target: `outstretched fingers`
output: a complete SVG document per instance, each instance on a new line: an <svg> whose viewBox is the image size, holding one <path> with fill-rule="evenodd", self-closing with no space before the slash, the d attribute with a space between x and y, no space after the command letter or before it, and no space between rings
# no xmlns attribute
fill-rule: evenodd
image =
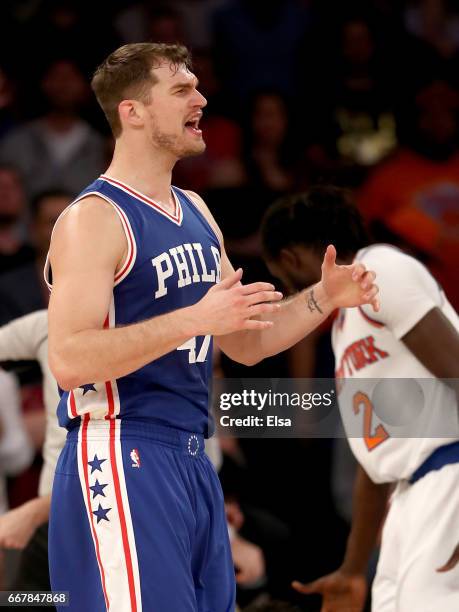
<svg viewBox="0 0 459 612"><path fill-rule="evenodd" d="M250 295L255 294L266 291L270 292L274 292L275 288L271 283L263 282L254 282L240 287L240 294L246 296Z"/></svg>
<svg viewBox="0 0 459 612"><path fill-rule="evenodd" d="M260 331L272 328L274 324L273 321L264 321L266 320L261 321L254 319L246 319L244 323L243 329L247 330L251 330Z"/></svg>
<svg viewBox="0 0 459 612"><path fill-rule="evenodd" d="M364 291L363 298L366 303L370 304L375 312L379 311L380 304L378 295L379 291L378 286L374 282L376 279L376 273L373 271L368 271L363 264L355 264L352 274L352 279L360 284L360 288Z"/></svg>
<svg viewBox="0 0 459 612"><path fill-rule="evenodd" d="M248 315L250 318L256 316L273 313L277 312L280 308L280 305L275 303L263 303L257 304L249 307L248 311Z"/></svg>
<svg viewBox="0 0 459 612"><path fill-rule="evenodd" d="M277 302L281 300L283 296L281 292L275 291L259 291L259 292L251 294L246 298L248 306L251 306L256 304L265 303Z"/></svg>
<svg viewBox="0 0 459 612"><path fill-rule="evenodd" d="M374 281L376 278L376 273L373 271L366 271L360 278L360 285L363 290L368 289L372 286Z"/></svg>
<svg viewBox="0 0 459 612"><path fill-rule="evenodd" d="M380 303L378 293L379 295L379 286L372 284L362 288L368 289L364 295L362 296L366 303L370 304L375 312L379 312Z"/></svg>
<svg viewBox="0 0 459 612"><path fill-rule="evenodd" d="M352 265L353 270L352 271L352 280L357 281L363 281L364 277L367 272L366 268L363 264L359 263L357 263Z"/></svg>

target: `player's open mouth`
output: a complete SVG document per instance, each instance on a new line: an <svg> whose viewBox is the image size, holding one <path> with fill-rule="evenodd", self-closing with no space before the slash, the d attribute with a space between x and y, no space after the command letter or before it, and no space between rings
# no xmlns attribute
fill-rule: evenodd
<svg viewBox="0 0 459 612"><path fill-rule="evenodd" d="M196 136L200 136L202 135L202 131L199 127L200 117L195 119L190 120L185 123L185 128L194 135Z"/></svg>

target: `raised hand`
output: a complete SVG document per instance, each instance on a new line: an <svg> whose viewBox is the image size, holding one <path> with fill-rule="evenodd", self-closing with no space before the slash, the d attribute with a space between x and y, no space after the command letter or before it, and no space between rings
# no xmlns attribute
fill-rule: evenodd
<svg viewBox="0 0 459 612"><path fill-rule="evenodd" d="M367 593L367 585L365 577L359 574L347 574L338 569L337 571L316 580L306 585L296 581L292 583L293 588L297 591L304 594L321 594L323 598L322 603L321 612L362 612L364 607Z"/></svg>
<svg viewBox="0 0 459 612"><path fill-rule="evenodd" d="M277 311L281 306L277 303L283 298L282 293L275 291L273 284L262 282L257 282L246 285L241 285L242 270L241 268L211 288L204 297L196 305L192 307L194 315L198 317L198 325L202 334L223 335L242 330L262 330L273 326L273 322L269 320L257 320L253 318L262 315L268 315Z"/></svg>
<svg viewBox="0 0 459 612"><path fill-rule="evenodd" d="M336 265L336 250L334 246L330 245L326 251L322 265L322 285L327 296L334 308L349 307L359 306L365 304L371 304L375 312L379 310L378 288L374 281L376 277L375 273L371 271L367 271L364 265L358 262L350 265Z"/></svg>

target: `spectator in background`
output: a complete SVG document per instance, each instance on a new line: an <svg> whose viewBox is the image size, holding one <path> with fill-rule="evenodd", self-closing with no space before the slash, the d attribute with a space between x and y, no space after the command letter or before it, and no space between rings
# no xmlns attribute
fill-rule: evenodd
<svg viewBox="0 0 459 612"><path fill-rule="evenodd" d="M26 211L26 199L22 183L18 172L14 167L7 165L0 165L0 274L22 264L30 261L33 257L33 249L26 242L26 227L25 223Z"/></svg>
<svg viewBox="0 0 459 612"><path fill-rule="evenodd" d="M365 173L365 168L375 165L396 147L396 134L394 112L397 75L394 67L392 41L383 50L378 37L378 31L371 19L364 15L358 14L345 17L335 34L336 43L333 39L330 27L312 45L316 53L320 48L320 57L312 76L307 72L307 81L303 84L306 128L305 138L309 145L307 157L314 173L321 178L324 171L332 175L339 174L345 182L358 183ZM310 47L306 50L309 55L314 50Z"/></svg>
<svg viewBox="0 0 459 612"><path fill-rule="evenodd" d="M215 12L213 33L219 76L225 86L225 92L234 103L238 105L247 101L254 92L266 89L273 89L293 98L301 71L300 53L308 28L308 12L293 0L233 0Z"/></svg>
<svg viewBox="0 0 459 612"><path fill-rule="evenodd" d="M44 60L48 63L58 57L73 57L77 49L79 64L84 67L84 71L90 74L105 56L107 52L118 44L118 39L115 35L112 27L110 9L106 2L98 2L87 3L76 0L43 0L28 9L30 17L25 24L17 24L17 35L26 36L29 48L40 49L39 61ZM25 54L22 60L27 62L24 67L29 74L30 68L30 58Z"/></svg>
<svg viewBox="0 0 459 612"><path fill-rule="evenodd" d="M0 369L0 515L8 510L8 502L6 493L5 476L17 475L31 464L33 457L33 450L21 418L20 397L16 381L12 375Z"/></svg>
<svg viewBox="0 0 459 612"><path fill-rule="evenodd" d="M25 470L32 462L34 455L34 451L21 415L21 401L18 386L14 376L0 369L0 515L5 514L9 507L6 484L6 477L16 476ZM2 589L8 588L10 561L4 562L4 552L0 548L0 585Z"/></svg>
<svg viewBox="0 0 459 612"><path fill-rule="evenodd" d="M0 324L4 324L17 317L47 307L49 292L44 284L43 273L44 262L49 245L51 230L59 214L71 202L71 197L61 192L48 192L34 199L32 210L32 237L35 249L35 258L5 273L0 276ZM13 367L20 377L24 421L38 453L42 445L44 433L44 415L41 382L41 373L34 361L22 361L13 365L9 363L8 367ZM35 493L37 485L40 466L40 458L38 454L35 462L29 470L11 484L10 490L11 496L18 504L30 499Z"/></svg>
<svg viewBox="0 0 459 612"><path fill-rule="evenodd" d="M166 2L158 2L153 0L140 3L131 3L120 11L115 18L115 28L123 44L151 40L158 42L186 42L192 49L209 49L212 45L212 17L215 10L228 3L228 0L170 0Z"/></svg>
<svg viewBox="0 0 459 612"><path fill-rule="evenodd" d="M0 144L0 161L16 166L21 173L28 195L32 197L43 190L58 187L76 194L89 182L95 179L104 169L106 160L104 140L79 114L87 99L88 91L88 84L76 63L69 59L59 59L54 61L47 67L41 82L41 88L47 102L47 109L41 117L11 131Z"/></svg>
<svg viewBox="0 0 459 612"><path fill-rule="evenodd" d="M232 255L239 255L245 257L258 257L261 252L258 233L259 225L265 209L272 203L273 199L295 187L298 156L297 146L292 137L289 111L286 100L279 93L272 91L264 91L254 95L251 103L246 130L244 158L246 179L244 192L237 197L232 197L231 208L231 215L228 214L228 206L220 213L223 226L226 232L228 248ZM234 228L229 227L229 223L225 216L233 218ZM217 219L219 202L215 206ZM239 222L243 217L244 223ZM246 205L250 200L250 206Z"/></svg>
<svg viewBox="0 0 459 612"><path fill-rule="evenodd" d="M254 279L260 274L266 276L267 271L259 256L261 251L258 231L261 218L266 208L275 197L295 187L298 156L298 149L292 136L289 111L285 98L276 92L266 91L255 94L252 100L244 137L245 143L241 144L241 133L235 121L223 116L227 110L217 87L204 78L202 91L207 98L206 84L210 84L209 113L204 108L204 119L202 123L208 149L204 156L178 163L177 173L187 169L186 183L194 186L199 178L203 181L206 197L214 216L224 232L227 249L237 266L243 267L245 280ZM269 361L277 369L285 359L284 354ZM203 55L198 54L197 68ZM211 111L215 106L218 110L216 115ZM263 364L259 375L265 369ZM198 68L197 75L201 78Z"/></svg>
<svg viewBox="0 0 459 612"><path fill-rule="evenodd" d="M436 54L444 59L450 59L455 57L459 51L459 16L457 12L457 7L453 7L453 3L448 0L411 0L405 10L404 20L407 31L425 44Z"/></svg>
<svg viewBox="0 0 459 612"><path fill-rule="evenodd" d="M249 131L247 142L246 163L249 181L260 189L269 191L273 195L284 193L292 189L295 182L295 147L289 127L290 115L286 100L279 94L275 92L263 92L255 95L252 102Z"/></svg>
<svg viewBox="0 0 459 612"><path fill-rule="evenodd" d="M150 40L159 43L168 43L173 44L177 42L185 43L185 38L182 19L180 14L173 9L169 3L151 0L146 2L130 5L120 12L115 19L115 28L123 44L146 41Z"/></svg>
<svg viewBox="0 0 459 612"><path fill-rule="evenodd" d="M459 92L445 81L436 80L426 84L416 93L413 106L406 109L404 120L403 145L391 159L375 170L361 190L359 200L362 212L371 223L376 238L397 243L401 246L409 249L421 258L442 285L449 299L455 308L459 308L459 286L457 282L457 263L459 255L459 170L458 131Z"/></svg>
<svg viewBox="0 0 459 612"><path fill-rule="evenodd" d="M228 3L227 0L171 0L171 4L181 17L186 38L191 48L196 49L207 49L211 48L214 42L212 38L212 18L215 11Z"/></svg>
<svg viewBox="0 0 459 612"><path fill-rule="evenodd" d="M179 42L185 42L185 37L183 29L183 24L180 15L173 9L164 5L155 7L153 3L147 12L146 29L146 40L152 40L159 43L172 44Z"/></svg>
<svg viewBox="0 0 459 612"><path fill-rule="evenodd" d="M47 307L49 292L44 282L43 271L50 240L52 229L59 215L70 203L72 198L69 193L58 190L43 192L33 200L31 212L31 235L34 248L28 247L31 251L29 259L11 270L0 275L0 325L25 314ZM1 199L2 173L0 169L0 197Z"/></svg>

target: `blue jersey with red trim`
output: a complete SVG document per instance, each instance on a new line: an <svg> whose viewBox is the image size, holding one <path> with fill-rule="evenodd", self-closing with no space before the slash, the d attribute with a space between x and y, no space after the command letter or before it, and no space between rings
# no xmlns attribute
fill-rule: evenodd
<svg viewBox="0 0 459 612"><path fill-rule="evenodd" d="M104 327L126 326L194 304L199 301L220 278L220 243L215 233L201 212L185 193L176 187L171 188L176 205L174 213L170 213L146 196L124 183L103 175L83 191L72 205L91 194L96 195L110 203L118 213L126 235L128 250L126 258L114 279L113 294ZM150 422L192 432L209 435L208 387L212 371L212 337L200 336L191 339L176 349L130 374L112 381L88 381L77 389L62 393L58 408L59 425L69 428L79 424L81 415L89 414L91 419L117 418Z"/></svg>

